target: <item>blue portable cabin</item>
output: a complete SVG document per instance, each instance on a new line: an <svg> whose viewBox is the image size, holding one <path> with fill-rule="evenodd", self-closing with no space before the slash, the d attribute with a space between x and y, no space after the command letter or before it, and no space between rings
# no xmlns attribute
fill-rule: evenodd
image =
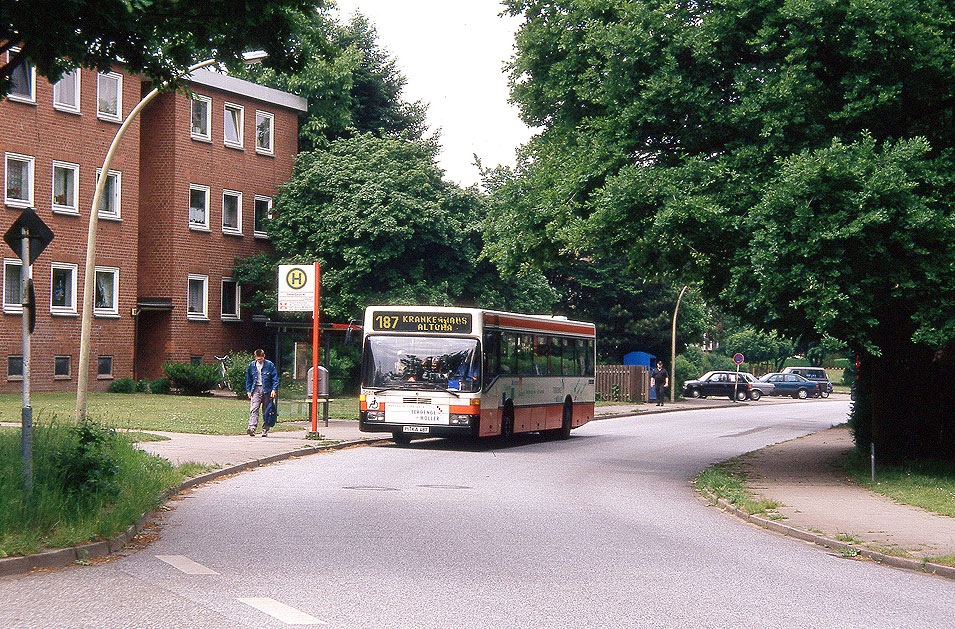
<svg viewBox="0 0 955 629"><path fill-rule="evenodd" d="M623 360L623 365L634 366L642 366L648 369L649 373L655 368L656 356L640 351L633 351L624 355ZM649 387L649 399L656 401L655 391L653 387Z"/></svg>

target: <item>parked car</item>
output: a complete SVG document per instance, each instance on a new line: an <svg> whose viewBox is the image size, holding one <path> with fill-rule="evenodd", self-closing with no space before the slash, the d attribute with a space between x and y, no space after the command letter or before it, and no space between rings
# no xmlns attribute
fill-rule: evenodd
<svg viewBox="0 0 955 629"><path fill-rule="evenodd" d="M750 398L758 400L762 392L757 390L754 398L752 386L755 380L752 375L745 372L740 372L738 381L736 372L726 371L711 371L705 373L697 379L686 381L684 387L684 397L703 398L710 396L725 396L732 400L736 394L735 400L742 401Z"/></svg>
<svg viewBox="0 0 955 629"><path fill-rule="evenodd" d="M821 393L821 397L828 397L832 391L833 387L824 368L818 367L787 367L783 369L782 373L793 373L801 376L809 380L822 384Z"/></svg>
<svg viewBox="0 0 955 629"><path fill-rule="evenodd" d="M774 389L774 385L770 383L760 381L752 374L748 372L739 372L750 384L750 390L749 394L751 399L755 401L759 400L762 395L773 395Z"/></svg>
<svg viewBox="0 0 955 629"><path fill-rule="evenodd" d="M758 379L762 382L770 384L774 387L771 395L783 395L801 399L805 399L809 397L818 397L822 396L822 384L811 381L797 374L791 373L769 373Z"/></svg>

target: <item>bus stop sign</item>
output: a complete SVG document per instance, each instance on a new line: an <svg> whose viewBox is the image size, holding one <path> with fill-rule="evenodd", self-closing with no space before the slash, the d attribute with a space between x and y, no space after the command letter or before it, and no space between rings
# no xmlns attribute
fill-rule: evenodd
<svg viewBox="0 0 955 629"><path fill-rule="evenodd" d="M18 258L22 258L22 238L29 238L29 259L27 263L31 266L53 239L54 235L52 231L35 212L31 207L22 211L18 218L3 236L4 240L16 254Z"/></svg>

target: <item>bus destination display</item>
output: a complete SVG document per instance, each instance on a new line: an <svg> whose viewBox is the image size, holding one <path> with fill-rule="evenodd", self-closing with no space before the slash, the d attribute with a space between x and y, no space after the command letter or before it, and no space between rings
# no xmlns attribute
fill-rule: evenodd
<svg viewBox="0 0 955 629"><path fill-rule="evenodd" d="M472 314L466 313L392 312L380 311L374 314L372 323L373 331L424 332L470 334L472 330Z"/></svg>

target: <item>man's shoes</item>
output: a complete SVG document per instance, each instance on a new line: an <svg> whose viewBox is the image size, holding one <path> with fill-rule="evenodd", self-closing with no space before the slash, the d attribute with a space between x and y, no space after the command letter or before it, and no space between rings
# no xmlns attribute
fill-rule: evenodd
<svg viewBox="0 0 955 629"><path fill-rule="evenodd" d="M261 437L267 437L268 431L267 429L262 432Z"/></svg>
<svg viewBox="0 0 955 629"><path fill-rule="evenodd" d="M247 430L247 434L250 436L255 436L255 429L250 427Z"/></svg>

